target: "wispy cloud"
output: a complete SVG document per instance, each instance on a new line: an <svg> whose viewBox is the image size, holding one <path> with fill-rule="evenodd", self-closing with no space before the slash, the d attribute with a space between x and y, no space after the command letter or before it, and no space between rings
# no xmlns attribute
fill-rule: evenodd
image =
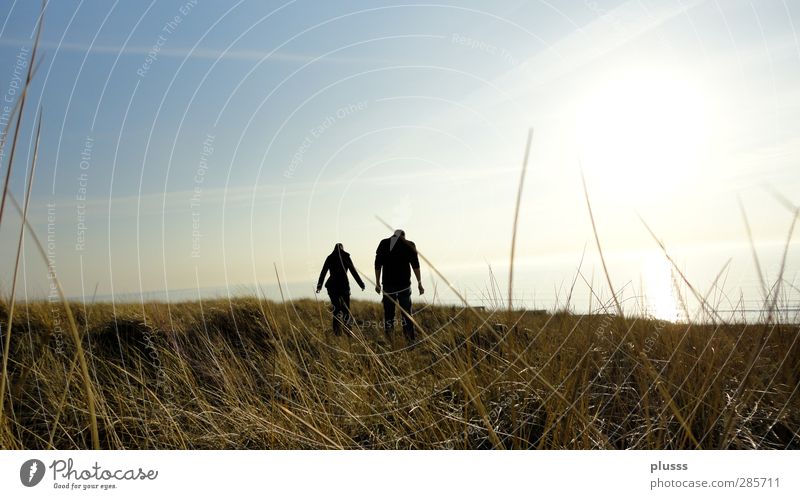
<svg viewBox="0 0 800 499"><path fill-rule="evenodd" d="M261 50L244 50L238 49L226 50L203 48L192 49L183 47L163 47L158 48L157 57L162 58L186 58L215 60L219 59L257 62L263 59L269 54L269 60L274 61L303 63L310 62L320 56L316 54L305 54L282 51L273 52ZM92 45L82 42L66 42L58 43L51 41L42 41L39 49L56 52L66 51L84 54L88 51L92 54L99 54L131 56L146 56L153 51L153 46L125 46L96 44ZM384 59L356 57L328 56L319 60L319 62L345 64L386 63ZM19 47L28 45L32 42L27 39L0 39L0 47Z"/></svg>
<svg viewBox="0 0 800 499"><path fill-rule="evenodd" d="M637 1L629 1L612 10L598 14L597 18L582 26L558 40L541 52L520 64L495 80L494 85L505 90L512 99L526 96L530 91L531 84L541 85L553 82L644 36L670 20L701 4L705 0L694 0L685 2L661 4L654 8L648 9Z"/></svg>
<svg viewBox="0 0 800 499"><path fill-rule="evenodd" d="M228 188L210 188L202 190L199 199L203 206L219 208L224 204L228 208L240 207L299 196L308 196L314 193L337 192L344 186L365 190L371 187L416 182L424 178L425 182L438 183L452 183L456 175L451 171L427 171L425 172L400 173L351 179L347 176L341 178L316 182L310 181L295 181L282 185L272 183L255 186L232 186ZM92 216L104 218L110 202L113 215L123 217L127 216L173 214L191 211L191 200L195 193L191 190L173 190L164 192L152 192L135 195L90 198L80 204ZM476 182L487 181L502 173L511 173L517 170L513 166L505 166L491 169L458 171L458 180ZM47 196L32 200L34 205L42 207L47 203L54 202L61 208L70 208L78 204L74 197L60 196L55 198ZM31 214L28 218L35 224L42 224L46 222L46 214L43 210L36 214Z"/></svg>

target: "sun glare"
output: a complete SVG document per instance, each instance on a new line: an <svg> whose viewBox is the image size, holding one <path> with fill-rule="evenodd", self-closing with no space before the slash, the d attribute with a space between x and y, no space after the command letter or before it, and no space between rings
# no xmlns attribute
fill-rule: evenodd
<svg viewBox="0 0 800 499"><path fill-rule="evenodd" d="M675 295L671 269L671 265L662 254L648 254L645 258L642 265L643 275L645 282L645 299L648 312L657 319L671 321L675 321L678 317L678 306Z"/></svg>
<svg viewBox="0 0 800 499"><path fill-rule="evenodd" d="M631 196L664 192L679 183L690 169L697 164L707 129L704 99L700 86L672 71L641 70L634 73L620 73L594 86L578 109L576 129L581 162L586 172L601 175L610 184L617 186Z"/></svg>

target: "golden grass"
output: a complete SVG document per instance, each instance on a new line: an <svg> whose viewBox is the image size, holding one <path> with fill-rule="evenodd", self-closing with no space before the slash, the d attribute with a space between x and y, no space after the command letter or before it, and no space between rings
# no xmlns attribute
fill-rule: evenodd
<svg viewBox="0 0 800 499"><path fill-rule="evenodd" d="M352 309L360 325L351 337L332 337L323 305L307 300L279 303L249 298L203 302L163 303L70 306L79 330L88 332L83 339L100 421L100 445L105 448L543 448L588 449L603 448L797 448L800 408L797 391L800 354L796 325L685 325L611 316L478 311L449 306L428 307L414 317L424 332L417 348L391 350L376 322L381 312L377 303L355 302ZM3 448L87 448L93 440L86 416L86 388L73 360L77 350L68 342L59 354L55 347L52 303L38 302L19 305L22 320L15 328L10 374L15 394ZM32 369L23 386L15 386L25 365ZM6 317L7 303L1 304L0 317Z"/></svg>

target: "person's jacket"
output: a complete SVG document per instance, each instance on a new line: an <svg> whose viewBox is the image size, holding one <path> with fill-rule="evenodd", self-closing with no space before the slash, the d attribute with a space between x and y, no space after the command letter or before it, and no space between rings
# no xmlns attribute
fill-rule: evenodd
<svg viewBox="0 0 800 499"><path fill-rule="evenodd" d="M325 284L326 289L330 292L345 293L350 292L349 280L347 274L348 269L360 287L364 288L365 286L354 266L349 253L335 248L333 252L326 258L317 283L317 289L321 288L325 277L326 273L330 272L330 276Z"/></svg>
<svg viewBox="0 0 800 499"><path fill-rule="evenodd" d="M410 289L411 283L411 269L418 269L420 265L417 250L414 242L403 239L397 240L394 246L391 245L391 237L381 240L376 250L375 269L382 268L382 282L385 292L391 292L404 291Z"/></svg>

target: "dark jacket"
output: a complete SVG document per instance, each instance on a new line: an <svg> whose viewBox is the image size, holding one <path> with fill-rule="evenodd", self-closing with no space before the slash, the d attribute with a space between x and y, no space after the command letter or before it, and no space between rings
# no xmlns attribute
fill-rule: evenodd
<svg viewBox="0 0 800 499"><path fill-rule="evenodd" d="M335 247L333 252L326 258L317 283L317 288L321 288L327 272L331 273L325 285L329 292L340 293L349 293L350 289L347 273L348 269L360 287L364 288L364 284L357 272L351 259L350 254Z"/></svg>
<svg viewBox="0 0 800 499"><path fill-rule="evenodd" d="M420 266L417 251L414 242L403 239L398 240L392 249L390 243L391 238L387 238L380 241L376 251L375 264L375 269L382 268L382 284L385 291L390 292L402 291L410 288L411 284L411 268L418 269Z"/></svg>

